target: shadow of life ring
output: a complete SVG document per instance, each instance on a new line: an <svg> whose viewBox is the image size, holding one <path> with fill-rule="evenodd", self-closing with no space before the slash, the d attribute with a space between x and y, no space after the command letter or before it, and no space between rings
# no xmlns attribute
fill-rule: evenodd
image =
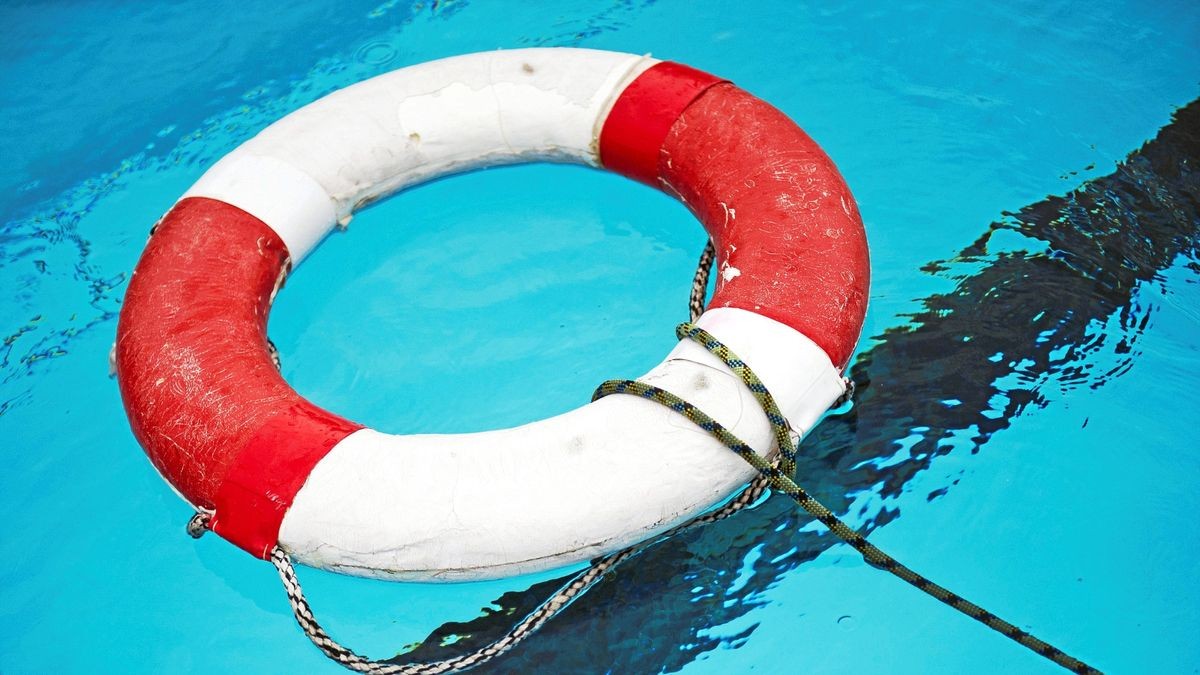
<svg viewBox="0 0 1200 675"><path fill-rule="evenodd" d="M702 221L716 249L718 277L714 297L697 323L743 358L767 385L795 432L806 433L845 389L841 375L861 331L868 296L869 262L863 225L850 191L825 153L782 112L722 79L682 65L635 55L582 49L546 48L470 54L400 69L339 90L284 117L213 165L159 222L131 278L118 325L115 368L133 432L160 473L191 506L210 514L211 529L256 557L267 558L276 545L304 564L357 575L410 580L466 580L526 573L591 559L656 535L713 507L751 480L756 471L706 432L656 403L629 396L607 397L562 415L510 429L455 435L393 435L366 428L304 400L283 380L272 361L265 325L273 299L286 275L330 230L366 204L429 179L495 165L542 161L584 164L617 172L675 195ZM695 403L761 453L777 453L766 416L742 381L703 347L685 339L641 379Z"/></svg>

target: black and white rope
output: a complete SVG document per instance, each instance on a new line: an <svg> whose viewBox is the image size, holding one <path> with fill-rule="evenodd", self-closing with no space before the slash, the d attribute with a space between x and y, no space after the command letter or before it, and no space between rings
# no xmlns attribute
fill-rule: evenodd
<svg viewBox="0 0 1200 675"><path fill-rule="evenodd" d="M502 637L470 653L439 661L399 663L389 660L371 660L342 645L327 634L317 621L305 596L289 556L280 547L275 547L270 559L278 572L297 623L310 641L330 659L353 671L378 675L438 675L461 672L480 665L506 653L529 637L617 566L654 544L691 528L725 519L759 500L769 488L769 481L760 475L734 498L721 507L674 528L651 540L595 560L588 568L571 579Z"/></svg>
<svg viewBox="0 0 1200 675"><path fill-rule="evenodd" d="M709 238L699 259L689 296L689 314L691 322L695 322L704 311L704 305L707 292L708 281L715 256L715 251L713 243Z"/></svg>
<svg viewBox="0 0 1200 675"><path fill-rule="evenodd" d="M318 623L306 598L290 558L284 550L278 547L273 550L270 560L278 571L294 616L299 626L312 643L330 659L353 671L378 675L438 675L461 672L492 660L511 650L533 634L616 567L654 544L693 528L722 520L755 503L770 489L770 480L760 474L736 496L717 509L701 515L650 540L597 559L587 568L562 586L502 637L469 653L440 661L399 663L392 660L374 660L359 654L337 642ZM701 255L689 297L689 315L694 322L703 311L709 277L715 253L710 239ZM189 524L188 533L198 537L207 526L208 514L198 513Z"/></svg>

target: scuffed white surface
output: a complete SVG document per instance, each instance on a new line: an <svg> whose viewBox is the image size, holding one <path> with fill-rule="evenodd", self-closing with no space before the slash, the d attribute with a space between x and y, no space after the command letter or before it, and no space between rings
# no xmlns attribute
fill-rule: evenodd
<svg viewBox="0 0 1200 675"><path fill-rule="evenodd" d="M733 493L752 478L754 469L686 418L655 403L627 395L614 395L560 416L511 429L468 434L395 436L364 429L343 440L317 465L283 521L279 543L305 564L358 575L414 580L468 580L525 573L582 561L631 545L698 514ZM728 345L761 376L797 432L806 433L844 389L839 374L820 347L787 326L743 309L721 308L706 312L698 323ZM695 403L761 452L774 451L769 423L748 389L714 356L691 341L683 341L642 380L661 387Z"/></svg>
<svg viewBox="0 0 1200 675"><path fill-rule="evenodd" d="M418 64L369 79L328 95L277 121L212 167L184 196L207 196L240 207L266 222L285 241L294 263L303 258L337 222L347 223L355 210L406 187L449 174L500 164L545 161L598 164L596 136L614 99L632 78L657 61L630 54L571 48L536 48L478 53Z"/></svg>
<svg viewBox="0 0 1200 675"><path fill-rule="evenodd" d="M214 198L235 205L272 227L284 242L296 263L298 258L296 251L305 252L315 247L336 220L335 204L315 180L290 164L277 158L244 152L239 149L222 158L199 179L180 199L198 196Z"/></svg>

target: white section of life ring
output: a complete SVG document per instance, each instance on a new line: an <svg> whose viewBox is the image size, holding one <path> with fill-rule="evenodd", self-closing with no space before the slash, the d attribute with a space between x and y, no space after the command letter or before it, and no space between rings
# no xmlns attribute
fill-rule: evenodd
<svg viewBox="0 0 1200 675"><path fill-rule="evenodd" d="M355 210L402 189L441 176L495 165L539 161L598 164L596 137L610 106L625 86L657 61L648 57L589 49L537 48L471 54L424 63L393 71L339 90L282 118L215 164L181 197L208 197L236 206L262 220L283 239L295 265L323 238L336 222L347 223Z"/></svg>
<svg viewBox="0 0 1200 675"><path fill-rule="evenodd" d="M514 428L471 434L398 436L362 429L343 440L316 466L285 517L280 531L279 544L302 563L351 574L404 580L449 581L491 578L541 570L587 560L644 540L706 510L749 481L755 473L747 463L686 418L655 403L632 396L611 396L556 417ZM707 311L697 322L754 367L797 432L806 433L844 390L844 383L823 350L793 329L744 309L720 308ZM662 387L696 404L760 452L775 452L768 420L747 387L712 354L686 339L641 380Z"/></svg>

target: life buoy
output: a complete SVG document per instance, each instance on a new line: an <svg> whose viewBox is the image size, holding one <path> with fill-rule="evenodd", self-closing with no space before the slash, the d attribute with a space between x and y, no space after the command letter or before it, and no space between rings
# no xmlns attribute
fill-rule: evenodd
<svg viewBox="0 0 1200 675"><path fill-rule="evenodd" d="M542 160L601 166L678 196L704 224L717 251L719 276L714 297L697 323L740 355L764 381L795 430L805 434L844 390L841 374L858 339L866 308L869 268L863 225L849 190L826 154L783 113L726 81L680 64L635 55L580 49L526 49L466 55L405 68L350 86L284 117L216 163L159 222L131 278L120 317L116 349L117 376L133 432L160 473L192 506L211 513L211 529L259 558L277 545L305 564L359 575L426 580L484 578L534 571L597 557L660 533L718 503L752 478L755 471L704 431L651 401L625 396L604 398L565 414L516 428L460 435L389 435L352 423L301 398L273 366L266 333L268 311L285 275L333 228L366 204L423 181L486 166ZM642 379L694 402L762 453L773 452L771 428L751 393L715 356L685 340Z"/></svg>

